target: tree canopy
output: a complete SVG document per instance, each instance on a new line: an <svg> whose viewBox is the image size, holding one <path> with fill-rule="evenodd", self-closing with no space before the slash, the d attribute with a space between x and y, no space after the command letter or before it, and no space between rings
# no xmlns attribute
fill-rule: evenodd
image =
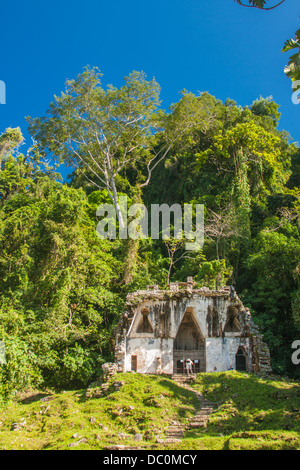
<svg viewBox="0 0 300 470"><path fill-rule="evenodd" d="M290 347L300 326L299 313L300 296L299 273L300 237L299 147L291 142L287 132L278 130L279 107L271 97L260 97L244 108L229 99L224 102L205 92L196 95L185 90L178 101L165 112L159 108L157 83L136 72L132 73L123 88L102 88L97 71L89 69L68 85L70 89L52 104L46 117L29 120L35 142L25 155L18 150L23 139L20 129L7 129L0 137L1 164L0 171L0 340L5 342L7 361L0 368L1 397L6 400L23 387L40 385L58 387L85 386L97 377L102 363L113 358L113 330L121 314L127 293L154 283L164 288L170 280L185 281L187 276L193 276L198 286L220 287L227 284L234 285L244 304L250 307L255 320L260 324L271 351L273 371L297 377L298 372L290 359ZM166 241L159 238L100 240L97 235L97 206L112 201L113 193L110 178L104 179L109 157L111 161L116 194L128 196L128 210L137 201L149 207L153 204L205 204L205 235L203 249L187 253L183 243L171 237ZM47 164L49 156L74 162L77 166L68 182L59 180L56 170Z"/></svg>

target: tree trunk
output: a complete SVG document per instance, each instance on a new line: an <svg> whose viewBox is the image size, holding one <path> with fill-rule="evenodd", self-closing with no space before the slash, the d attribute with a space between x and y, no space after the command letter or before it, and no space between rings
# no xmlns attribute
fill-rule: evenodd
<svg viewBox="0 0 300 470"><path fill-rule="evenodd" d="M119 204L117 191L116 188L114 178L112 177L110 181L110 185L111 185L113 201L116 211L120 229L123 230L125 227L125 225L122 212Z"/></svg>
<svg viewBox="0 0 300 470"><path fill-rule="evenodd" d="M170 262L167 278L167 284L171 283L170 282L171 273L173 265L173 256L170 260Z"/></svg>
<svg viewBox="0 0 300 470"><path fill-rule="evenodd" d="M125 262L124 276L123 281L125 285L129 284L133 279L134 275L138 269L137 264L138 253L139 247L139 240L137 239L138 240L129 239L127 243L128 245L128 250Z"/></svg>
<svg viewBox="0 0 300 470"><path fill-rule="evenodd" d="M111 188L112 194L112 200L117 214L117 218L119 222L119 227L122 231L125 227L124 221L121 209L119 204L117 191L115 182L115 178L113 172L113 168L111 160L111 158L108 152L107 151L106 158L106 169L105 173L107 184L107 186ZM124 238L126 237L122 237L120 238Z"/></svg>

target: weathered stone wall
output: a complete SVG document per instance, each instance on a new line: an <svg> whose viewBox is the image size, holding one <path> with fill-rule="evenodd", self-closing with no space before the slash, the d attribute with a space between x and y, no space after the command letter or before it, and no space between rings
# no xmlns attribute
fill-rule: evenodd
<svg viewBox="0 0 300 470"><path fill-rule="evenodd" d="M137 355L137 371L144 373L149 373L153 374L157 373L159 364L157 358L161 358L161 371L167 374L173 374L173 339L147 338L137 337L139 338L132 338L126 342L128 343L126 354L124 360L124 368L126 372L131 370L131 355Z"/></svg>
<svg viewBox="0 0 300 470"><path fill-rule="evenodd" d="M128 295L126 309L119 323L116 333L115 358L119 371L130 371L132 367L132 356L135 356L137 371L143 373L162 373L170 374L174 373L174 346L176 346L176 337L182 324L192 324L204 349L205 364L202 364L202 369L209 372L227 370L235 367L237 350L240 346L244 351L247 371L266 372L270 371L270 357L268 349L251 317L250 311L244 307L238 297L231 298L229 287L216 291L212 291L206 288L194 289L192 280L188 277L188 282L171 284L169 290L160 291L157 286L152 286L144 291L139 291ZM182 356L189 354L189 351L183 351ZM176 358L181 355L179 351Z"/></svg>
<svg viewBox="0 0 300 470"><path fill-rule="evenodd" d="M247 370L251 370L251 351L249 345L249 338L227 337L221 338L215 338L211 337L206 339L206 371L209 372L229 370L235 368L235 358L239 345L243 347L247 354Z"/></svg>

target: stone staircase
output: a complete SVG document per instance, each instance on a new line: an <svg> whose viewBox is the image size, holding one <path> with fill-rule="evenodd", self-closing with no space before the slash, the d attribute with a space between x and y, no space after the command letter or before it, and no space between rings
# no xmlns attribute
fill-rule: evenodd
<svg viewBox="0 0 300 470"><path fill-rule="evenodd" d="M164 443L168 443L179 442L184 437L184 433L186 429L184 424L183 426L183 424L179 422L173 421L171 425L169 427L166 432L166 438L164 439Z"/></svg>
<svg viewBox="0 0 300 470"><path fill-rule="evenodd" d="M171 376L172 380L173 380L180 385L189 383L191 382L195 379L196 375L194 374L188 374L190 375L184 374L174 374Z"/></svg>
<svg viewBox="0 0 300 470"><path fill-rule="evenodd" d="M189 422L188 429L193 429L202 427L206 427L209 417L214 408L214 404L205 399L202 394L193 390L194 389L190 388L191 392L192 390L196 395L199 402L199 406L200 406L195 416L191 418Z"/></svg>
<svg viewBox="0 0 300 470"><path fill-rule="evenodd" d="M180 442L184 436L184 432L188 430L201 428L205 428L207 424L210 414L213 410L214 404L205 399L202 394L192 388L190 384L196 376L191 374L190 376L178 374L174 374L172 378L177 384L193 392L196 396L199 402L199 408L196 414L185 424L179 422L173 421L169 427L166 432L166 438L164 439L164 443Z"/></svg>

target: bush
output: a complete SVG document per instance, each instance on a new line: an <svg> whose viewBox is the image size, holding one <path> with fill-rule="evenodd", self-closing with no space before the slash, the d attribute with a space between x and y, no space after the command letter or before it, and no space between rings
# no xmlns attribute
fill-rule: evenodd
<svg viewBox="0 0 300 470"><path fill-rule="evenodd" d="M27 343L21 339L17 338L6 338L4 342L5 344L5 363L0 366L0 405L14 398L16 393L27 388L39 386L42 382L42 378L36 364L36 356L30 349Z"/></svg>

